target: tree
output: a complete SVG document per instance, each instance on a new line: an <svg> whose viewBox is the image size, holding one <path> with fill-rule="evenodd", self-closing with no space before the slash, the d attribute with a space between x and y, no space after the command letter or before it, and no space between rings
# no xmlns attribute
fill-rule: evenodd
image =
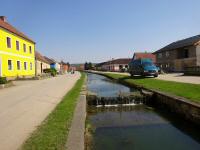
<svg viewBox="0 0 200 150"><path fill-rule="evenodd" d="M84 65L84 69L87 70L88 70L88 65L87 61Z"/></svg>
<svg viewBox="0 0 200 150"><path fill-rule="evenodd" d="M89 70L93 69L93 66L91 62L86 62L84 65L84 69L87 70Z"/></svg>

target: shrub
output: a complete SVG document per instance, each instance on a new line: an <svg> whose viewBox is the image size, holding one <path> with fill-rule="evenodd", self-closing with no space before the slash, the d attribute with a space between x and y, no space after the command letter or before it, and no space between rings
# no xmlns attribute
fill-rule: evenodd
<svg viewBox="0 0 200 150"><path fill-rule="evenodd" d="M49 73L53 76L56 76L57 72L57 70L53 68L47 68L49 69L44 69L43 72L45 73Z"/></svg>
<svg viewBox="0 0 200 150"><path fill-rule="evenodd" d="M7 82L6 77L0 77L0 84L6 84Z"/></svg>

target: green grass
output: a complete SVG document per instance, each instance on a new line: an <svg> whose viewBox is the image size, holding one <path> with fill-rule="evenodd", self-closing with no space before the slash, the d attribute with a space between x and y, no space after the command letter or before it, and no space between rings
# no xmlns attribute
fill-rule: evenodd
<svg viewBox="0 0 200 150"><path fill-rule="evenodd" d="M124 75L115 74L109 73L105 73L105 75L109 77L125 83L131 84L135 84L150 89L159 90L159 91L174 95L186 98L192 101L200 103L200 85L196 84L183 83L177 82L160 80L152 78L134 77L132 77Z"/></svg>
<svg viewBox="0 0 200 150"><path fill-rule="evenodd" d="M55 150L59 149L60 150L65 149L64 147L67 140L67 138L69 130L73 116L74 110L80 93L83 83L84 83L85 75L86 74L82 73L80 78L76 83L72 89L64 96L62 100L56 107L43 122L32 134L28 139L23 145L21 149L24 150L47 150L52 149L50 150Z"/></svg>

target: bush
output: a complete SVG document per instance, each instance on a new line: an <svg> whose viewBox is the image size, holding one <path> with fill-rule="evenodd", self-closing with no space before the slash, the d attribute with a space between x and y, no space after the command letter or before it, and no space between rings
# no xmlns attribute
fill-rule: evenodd
<svg viewBox="0 0 200 150"><path fill-rule="evenodd" d="M57 72L57 70L53 68L47 68L49 69L44 69L43 72L45 73L49 73L53 76L56 76Z"/></svg>
<svg viewBox="0 0 200 150"><path fill-rule="evenodd" d="M6 84L7 82L6 77L0 77L0 84Z"/></svg>

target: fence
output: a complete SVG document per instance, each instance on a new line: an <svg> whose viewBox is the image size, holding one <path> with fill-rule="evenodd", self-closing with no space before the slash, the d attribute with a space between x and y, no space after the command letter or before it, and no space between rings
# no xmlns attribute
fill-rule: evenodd
<svg viewBox="0 0 200 150"><path fill-rule="evenodd" d="M184 74L191 75L200 75L200 66L195 66L191 67L185 67L185 68L184 71L185 69Z"/></svg>

